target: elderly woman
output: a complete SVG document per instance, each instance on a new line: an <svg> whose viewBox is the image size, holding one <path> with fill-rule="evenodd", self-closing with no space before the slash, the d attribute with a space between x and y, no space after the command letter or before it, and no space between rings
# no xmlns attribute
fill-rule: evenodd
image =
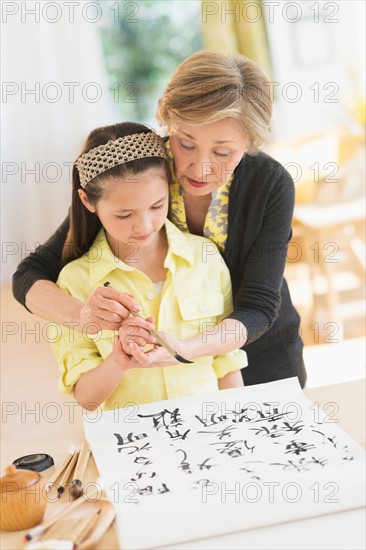
<svg viewBox="0 0 366 550"><path fill-rule="evenodd" d="M245 386L294 376L298 376L301 386L305 384L306 374L302 357L303 344L299 335L300 318L291 301L287 284L283 276L288 244L291 237L291 225L294 203L294 186L291 177L279 163L259 150L268 133L272 110L269 82L255 63L241 55L227 55L203 50L191 56L179 66L159 101L157 118L166 128L169 136L166 145L171 161L170 208L169 217L181 230L208 237L217 244L231 274L235 310L217 326L209 322L221 305L208 299L204 307L207 319L200 336L186 336L183 341L174 341L175 349L187 358L226 353L243 346L247 353L249 366L242 370ZM67 261L69 218L66 219L50 239L22 261L13 278L13 296L33 313L60 324L70 324L82 332L87 325L107 329L117 329L130 314L129 310L139 310L138 305L131 295L103 287L99 288L83 303L60 290L55 283L61 268ZM154 359L154 354L147 355L145 366L172 364L172 357L162 348ZM135 316L133 331L143 339L149 324ZM202 263L214 249L207 247L202 252ZM192 318L202 318L202 312L189 311ZM82 255L92 243L86 243Z"/></svg>

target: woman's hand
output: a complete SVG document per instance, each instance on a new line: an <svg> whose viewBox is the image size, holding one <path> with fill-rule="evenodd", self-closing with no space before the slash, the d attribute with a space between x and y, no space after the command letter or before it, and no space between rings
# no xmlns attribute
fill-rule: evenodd
<svg viewBox="0 0 366 550"><path fill-rule="evenodd" d="M154 348L148 351L143 351L145 344L154 342L146 342L143 336L143 330L140 330L140 335L138 338L134 332L136 328L141 329L141 323L132 324L133 329L130 336L127 336L127 340L123 342L120 336L125 334L124 326L128 326L128 321L124 321L119 333L115 335L113 349L111 356L115 362L119 364L123 371L132 368L147 368L160 367L179 363L176 359L159 344L154 344ZM179 346L179 342L163 332L159 332L176 350ZM149 316L146 320L139 318L132 318L132 320L144 321L147 326L153 323L148 319L154 319ZM155 340L152 336L148 334L150 340Z"/></svg>
<svg viewBox="0 0 366 550"><path fill-rule="evenodd" d="M80 314L79 326L81 331L84 331L90 334L95 334L102 330L118 330L121 326L123 321L130 316L130 310L135 311L141 311L141 306L135 300L132 294L119 292L110 287L101 286L96 289L89 297L85 304L81 309Z"/></svg>
<svg viewBox="0 0 366 550"><path fill-rule="evenodd" d="M124 354L134 358L138 362L140 367L148 368L157 367L162 367L179 363L175 357L170 353L150 334L149 330L155 330L154 317L147 317L146 319L131 316L123 321L118 334L120 344ZM170 345L177 353L185 357L190 358L189 347L186 343L176 339L162 331L158 332ZM153 348L145 351L144 349L147 344L153 345Z"/></svg>
<svg viewBox="0 0 366 550"><path fill-rule="evenodd" d="M132 342L128 345L127 351L140 365L140 366L145 368L158 367L162 367L179 363L175 357L168 352L165 348L158 343L150 350L144 351L136 344ZM187 347L183 346L183 342L176 339L164 332L158 332L171 346L176 352L185 357L190 359L189 351Z"/></svg>

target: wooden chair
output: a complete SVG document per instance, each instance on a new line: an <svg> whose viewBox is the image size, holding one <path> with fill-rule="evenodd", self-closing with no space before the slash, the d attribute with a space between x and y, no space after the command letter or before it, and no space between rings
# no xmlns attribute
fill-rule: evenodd
<svg viewBox="0 0 366 550"><path fill-rule="evenodd" d="M328 326L328 337L331 332L328 325L332 323L338 327L338 339L342 332L343 325L340 305L344 300L347 292L357 292L359 297L362 292L365 279L365 172L364 139L361 135L352 136L347 129L330 133L311 136L296 142L276 143L269 148L269 153L280 161L294 177L296 189L296 201L294 215L292 248L290 252L292 257L287 264L289 269L299 268L295 294L290 287L295 305L299 301L303 307L299 309L303 320L302 324L305 331L324 330L324 326ZM309 342L314 343L314 333ZM318 337L315 341L327 341Z"/></svg>
<svg viewBox="0 0 366 550"><path fill-rule="evenodd" d="M294 234L293 239L301 249L301 260L307 264L312 292L312 305L309 316L309 323L316 322L319 317L319 310L323 308L323 320L342 324L342 317L337 307L342 301L341 293L356 287L362 291L365 279L365 200L363 184L364 180L363 158L358 153L354 158L340 167L338 180L331 185L323 179L319 183L315 194L311 202L304 204L296 204L294 215ZM343 274L343 284L337 284ZM347 288L347 279L350 283Z"/></svg>

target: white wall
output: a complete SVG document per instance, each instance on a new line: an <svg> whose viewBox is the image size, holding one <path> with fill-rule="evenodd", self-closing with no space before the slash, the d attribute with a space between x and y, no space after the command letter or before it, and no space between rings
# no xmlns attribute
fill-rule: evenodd
<svg viewBox="0 0 366 550"><path fill-rule="evenodd" d="M299 0L295 2L264 0L265 7L264 12L268 32L273 68L273 87L276 99L273 126L275 136L287 139L301 137L350 123L349 107L355 100L357 88L365 94L365 3L361 0L335 1L337 2Z"/></svg>
<svg viewBox="0 0 366 550"><path fill-rule="evenodd" d="M1 226L2 248L1 281L9 280L17 265L27 251L34 249L37 242L44 242L66 216L69 205L71 188L70 165L78 154L81 146L89 131L98 126L115 122L120 116L109 92L103 63L101 46L97 26L92 21L97 19L98 12L90 6L88 11L82 11L83 2L75 3L74 16L63 2L2 2L2 191ZM28 93L31 89L36 90L36 94Z"/></svg>

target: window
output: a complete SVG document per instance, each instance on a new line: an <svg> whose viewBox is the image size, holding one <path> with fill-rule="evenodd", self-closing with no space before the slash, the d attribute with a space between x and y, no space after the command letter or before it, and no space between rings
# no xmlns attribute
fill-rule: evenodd
<svg viewBox="0 0 366 550"><path fill-rule="evenodd" d="M106 2L102 2L104 7L101 28L104 52L109 79L109 88L123 120L131 120L156 125L155 116L157 102L171 76L180 62L196 51L202 49L200 2L180 1L151 1L129 2L123 1L109 2L108 10L104 10Z"/></svg>

